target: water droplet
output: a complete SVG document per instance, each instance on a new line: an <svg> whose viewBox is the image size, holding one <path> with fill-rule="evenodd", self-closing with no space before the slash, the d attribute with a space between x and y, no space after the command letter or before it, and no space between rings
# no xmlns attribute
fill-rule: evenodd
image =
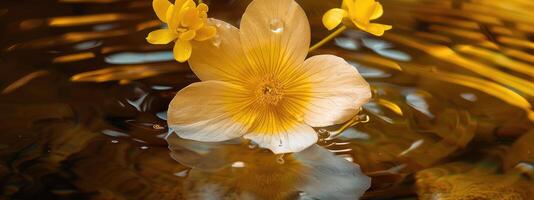
<svg viewBox="0 0 534 200"><path fill-rule="evenodd" d="M147 146L141 146L140 149L145 150L149 149L149 147Z"/></svg>
<svg viewBox="0 0 534 200"><path fill-rule="evenodd" d="M175 176L180 177L186 177L187 176L189 171L188 170L184 170L176 173L174 173Z"/></svg>
<svg viewBox="0 0 534 200"><path fill-rule="evenodd" d="M283 159L284 155L285 154L280 154L278 155L276 160L278 164L284 164L285 162L284 157Z"/></svg>
<svg viewBox="0 0 534 200"><path fill-rule="evenodd" d="M459 95L464 99L469 101L474 102L477 100L477 96L475 94L471 93L463 93Z"/></svg>
<svg viewBox="0 0 534 200"><path fill-rule="evenodd" d="M222 40L220 36L218 35L216 35L212 40L212 45L218 48L219 48L222 42Z"/></svg>
<svg viewBox="0 0 534 200"><path fill-rule="evenodd" d="M221 22L217 20L213 19L215 18L210 18L210 20L214 22L215 25L218 29L221 25Z"/></svg>
<svg viewBox="0 0 534 200"><path fill-rule="evenodd" d="M249 148L252 149L259 147L258 146L258 144L253 142L254 141L250 141L250 143L248 145Z"/></svg>
<svg viewBox="0 0 534 200"><path fill-rule="evenodd" d="M275 33L280 33L284 31L284 22L282 20L278 19L272 19L270 23L270 30Z"/></svg>
<svg viewBox="0 0 534 200"><path fill-rule="evenodd" d="M361 114L363 115L358 115L358 123L367 123L371 120L370 119L369 115L365 114Z"/></svg>
<svg viewBox="0 0 534 200"><path fill-rule="evenodd" d="M237 168L241 168L245 167L245 163L241 161L236 161L238 162L234 162L232 165L232 167Z"/></svg>
<svg viewBox="0 0 534 200"><path fill-rule="evenodd" d="M159 124L153 124L152 128L153 126L153 129L160 130L165 129L165 127Z"/></svg>
<svg viewBox="0 0 534 200"><path fill-rule="evenodd" d="M120 142L117 140L111 140L111 143L116 144Z"/></svg>

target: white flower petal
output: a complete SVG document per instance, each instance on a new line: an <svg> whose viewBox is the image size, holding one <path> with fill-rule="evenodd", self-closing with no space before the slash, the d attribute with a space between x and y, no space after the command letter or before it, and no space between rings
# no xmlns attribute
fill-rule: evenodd
<svg viewBox="0 0 534 200"><path fill-rule="evenodd" d="M248 6L242 18L240 25L241 40L246 56L253 67L260 68L271 73L277 73L281 74L283 70L291 70L293 66L298 66L303 62L309 50L310 38L310 29L308 20L302 8L293 0L254 0Z"/></svg>
<svg viewBox="0 0 534 200"><path fill-rule="evenodd" d="M313 127L323 127L343 123L356 115L360 107L371 99L371 93L369 85L352 65L348 64L345 60L339 57L331 55L320 55L309 58L305 62L303 67L306 71L303 76L306 77L307 84L303 84L303 87L308 87L311 93L306 95L309 99L309 105L306 106L306 110L303 116L305 122Z"/></svg>
<svg viewBox="0 0 534 200"><path fill-rule="evenodd" d="M192 55L189 61L191 68L200 79L204 81L208 80L237 81L243 79L247 76L246 71L249 66L242 48L238 29L230 24L223 21L213 19L209 21L217 28L217 36L209 40L198 42L194 42Z"/></svg>
<svg viewBox="0 0 534 200"><path fill-rule="evenodd" d="M242 136L248 129L253 119L248 119L238 118L239 110L236 109L246 96L240 87L232 84L220 81L206 81L202 82L194 83L179 91L169 105L168 114L168 124L180 137L193 140L209 142L222 141Z"/></svg>

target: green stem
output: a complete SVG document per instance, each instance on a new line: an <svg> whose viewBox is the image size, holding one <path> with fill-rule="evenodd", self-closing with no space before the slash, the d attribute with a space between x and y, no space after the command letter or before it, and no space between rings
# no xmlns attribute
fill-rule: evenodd
<svg viewBox="0 0 534 200"><path fill-rule="evenodd" d="M309 49L309 52L313 51L320 47L326 43L333 39L343 32L343 31L347 29L347 27L343 25L335 31L333 32L329 35L314 45Z"/></svg>

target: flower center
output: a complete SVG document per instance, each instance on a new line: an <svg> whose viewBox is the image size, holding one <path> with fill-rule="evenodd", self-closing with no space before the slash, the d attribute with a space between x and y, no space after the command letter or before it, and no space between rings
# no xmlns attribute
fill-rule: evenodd
<svg viewBox="0 0 534 200"><path fill-rule="evenodd" d="M256 95L257 101L263 104L275 105L282 99L283 95L283 89L280 83L277 81L271 78L265 78L259 85L259 86L256 91Z"/></svg>

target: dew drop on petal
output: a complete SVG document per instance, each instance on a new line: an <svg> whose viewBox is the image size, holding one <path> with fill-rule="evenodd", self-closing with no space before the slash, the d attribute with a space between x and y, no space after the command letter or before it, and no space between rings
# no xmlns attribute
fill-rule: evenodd
<svg viewBox="0 0 534 200"><path fill-rule="evenodd" d="M210 20L214 21L214 25L218 28L221 27L221 22L216 20L214 19L216 18L210 18Z"/></svg>
<svg viewBox="0 0 534 200"><path fill-rule="evenodd" d="M270 30L275 33L280 33L284 31L284 22L282 20L278 19L272 19L270 23Z"/></svg>
<svg viewBox="0 0 534 200"><path fill-rule="evenodd" d="M212 45L218 48L219 48L222 42L222 40L219 35L216 35L212 40Z"/></svg>

